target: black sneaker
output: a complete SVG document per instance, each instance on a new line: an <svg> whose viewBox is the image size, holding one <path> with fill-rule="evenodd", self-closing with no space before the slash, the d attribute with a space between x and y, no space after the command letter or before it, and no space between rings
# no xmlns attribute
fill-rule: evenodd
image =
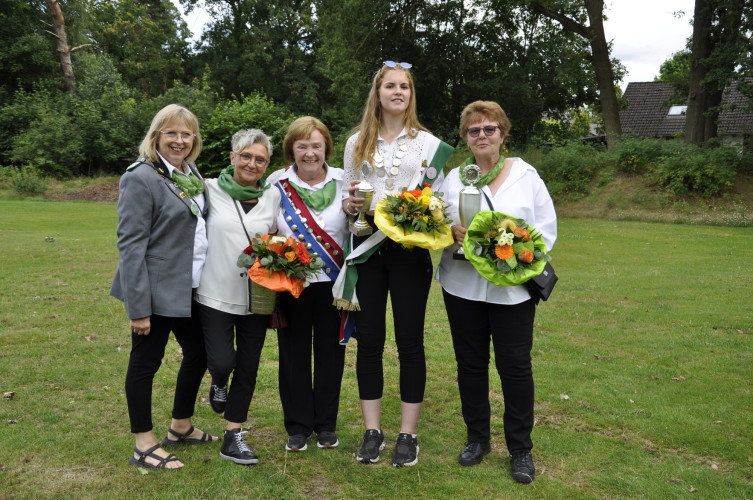
<svg viewBox="0 0 753 500"><path fill-rule="evenodd" d="M511 474L514 480L521 483L529 483L533 481L535 474L535 470L531 454L528 450L522 452L518 452L513 455L511 459Z"/></svg>
<svg viewBox="0 0 753 500"><path fill-rule="evenodd" d="M227 390L228 388L227 383L223 386L212 384L209 391L209 400L210 406L214 412L220 414L224 413L226 405L227 399Z"/></svg>
<svg viewBox="0 0 753 500"><path fill-rule="evenodd" d="M287 451L298 452L305 451L307 448L307 441L310 436L306 436L302 434L297 434L289 437L289 439L286 444L285 448Z"/></svg>
<svg viewBox="0 0 753 500"><path fill-rule="evenodd" d="M489 443L469 442L461 452L458 460L461 466L471 466L479 464L483 459L483 457L491 452L491 447Z"/></svg>
<svg viewBox="0 0 753 500"><path fill-rule="evenodd" d="M358 461L364 464L377 463L379 460L379 452L384 449L385 445L384 440L384 433L380 430L370 429L365 432L363 444L359 450L357 458Z"/></svg>
<svg viewBox="0 0 753 500"><path fill-rule="evenodd" d="M246 434L246 431L242 431L239 429L226 430L224 434L223 444L220 452L219 457L227 459L237 464L246 465L257 464L259 460L257 456L249 449L243 439L243 434Z"/></svg>
<svg viewBox="0 0 753 500"><path fill-rule="evenodd" d="M410 466L416 465L418 461L418 456L419 448L417 443L417 439L410 434L401 432L398 436L395 449L393 456L393 466L397 467Z"/></svg>
<svg viewBox="0 0 753 500"><path fill-rule="evenodd" d="M317 434L317 447L325 449L336 448L339 444L338 438L335 432L329 431L323 431L318 433Z"/></svg>

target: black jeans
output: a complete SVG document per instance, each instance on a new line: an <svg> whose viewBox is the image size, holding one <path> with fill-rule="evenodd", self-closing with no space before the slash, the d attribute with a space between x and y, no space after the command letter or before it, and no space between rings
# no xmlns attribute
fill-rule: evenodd
<svg viewBox="0 0 753 500"><path fill-rule="evenodd" d="M231 374L234 373L228 394L224 417L229 422L242 423L247 420L249 407L254 394L260 357L265 339L269 315L238 315L221 311L200 304L199 309L202 321L207 355L207 365L214 384L221 386L227 384Z"/></svg>
<svg viewBox="0 0 753 500"><path fill-rule="evenodd" d="M286 431L289 435L302 434L308 436L313 432L335 431L336 427L345 353L345 346L339 344L340 313L333 305L332 282L319 282L308 285L297 300L287 292L280 296L280 306L289 326L278 329L279 365L279 387ZM313 380L312 375L312 340L313 344Z"/></svg>
<svg viewBox="0 0 753 500"><path fill-rule="evenodd" d="M365 262L357 265L358 273L356 291L361 310L356 313L357 363L357 375L360 399L365 400L381 399L383 392L383 367L382 360L386 335L386 304L388 291L391 299L396 344L398 350L400 369L400 400L407 403L419 403L423 401L426 379L426 366L423 340L425 313L432 276L432 262L428 251L420 248L407 249L389 239Z"/></svg>
<svg viewBox="0 0 753 500"><path fill-rule="evenodd" d="M535 306L533 299L516 305L504 305L464 299L450 294L443 290L443 294L450 326L458 369L458 381L463 417L467 427L467 442L488 442L490 438L489 367L490 355L490 337L494 347L496 367L501 380L504 399L504 412L503 421L506 444L510 453L532 449L531 432L533 427L534 389L531 360Z"/></svg>
<svg viewBox="0 0 753 500"><path fill-rule="evenodd" d="M152 389L154 377L160 367L171 330L182 349L183 357L177 378L172 413L172 417L176 419L190 418L193 414L197 395L207 366L207 361L201 325L197 311L198 304L194 302L192 306L192 316L188 318L177 318L154 315L150 316L150 335L139 335L132 332L132 347L125 382L125 390L128 407L131 429L133 433L147 432L153 429L151 414L152 400Z"/></svg>

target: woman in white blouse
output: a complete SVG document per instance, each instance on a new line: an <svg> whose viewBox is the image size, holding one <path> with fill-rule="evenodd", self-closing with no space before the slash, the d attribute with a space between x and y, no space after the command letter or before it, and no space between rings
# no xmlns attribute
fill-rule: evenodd
<svg viewBox="0 0 753 500"><path fill-rule="evenodd" d="M463 415L467 428L467 442L459 457L459 464L466 466L477 465L490 450L490 415L488 369L490 357L489 343L493 341L497 371L501 379L505 405L503 420L506 444L511 457L511 474L516 481L527 483L533 481L535 470L531 455L534 401L534 387L531 363L535 304L524 285L503 287L492 284L480 275L468 261L453 259L453 251L458 247L452 246L443 252L437 275L442 286L458 368L458 382ZM501 212L524 220L542 234L549 251L557 236L556 216L552 200L543 182L534 168L520 158L504 158L500 153L511 126L502 108L495 102L476 101L465 108L461 116L460 134L474 156L449 173L440 190L452 205L449 211L450 219L458 221L459 192L465 187L460 174L464 166L473 162L479 166L483 175L474 185L482 191L481 209ZM452 225L453 238L461 245L467 230L461 224Z"/></svg>
<svg viewBox="0 0 753 500"><path fill-rule="evenodd" d="M278 327L279 365L279 386L284 415L284 424L289 436L285 450L297 452L306 450L308 438L316 431L318 448L336 448L339 443L336 432L339 398L344 365L345 346L340 344L341 313L333 306L332 287L342 264L343 254L342 247L348 234L347 217L341 206L341 193L343 186L343 170L329 166L327 162L333 151L333 142L327 127L315 117L306 116L297 119L289 127L283 142L283 154L291 166L273 173L268 179L282 194L282 208L277 220L279 234L293 237L306 244L308 251L320 255L326 266L318 273L308 279L309 284L297 299L287 292L280 295L280 308L288 325ZM314 362L312 379L312 344Z"/></svg>
<svg viewBox="0 0 753 500"><path fill-rule="evenodd" d="M281 198L278 190L270 187L262 178L267 169L272 152L270 138L260 130L241 130L232 137L231 165L224 169L218 178L207 180L210 204L207 231L209 242L205 267L196 295L202 321L207 355L207 364L212 380L209 397L212 410L224 414L227 424L220 456L241 465L258 464L258 459L245 443L241 426L247 420L249 407L254 393L260 357L265 338L269 316L249 313L248 277L236 264L238 257L256 233L267 234L276 233ZM227 388L232 373L232 384Z"/></svg>
<svg viewBox="0 0 753 500"><path fill-rule="evenodd" d="M387 195L442 181L442 142L426 131L417 119L415 90L409 64L386 61L375 75L358 131L348 139L344 156L345 186L343 209L353 216L361 209L364 199L355 195L355 186L363 178L374 187L373 199L366 213L374 232L369 236L354 237L345 270L358 272L353 297L336 295L336 300L345 308L356 310L357 375L361 405L366 431L357 458L360 463L376 463L385 444L380 424L381 401L383 390L383 356L386 333L386 305L388 293L391 298L395 336L400 366L401 425L393 455L393 465L397 467L416 465L418 457L417 425L425 388L426 368L423 339L425 314L433 267L428 251L420 248L407 249L389 239L375 228L372 215L377 204ZM366 160L372 167L364 172L360 165Z"/></svg>

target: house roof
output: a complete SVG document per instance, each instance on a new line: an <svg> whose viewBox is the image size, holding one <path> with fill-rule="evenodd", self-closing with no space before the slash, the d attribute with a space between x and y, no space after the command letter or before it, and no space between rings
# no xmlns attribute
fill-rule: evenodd
<svg viewBox="0 0 753 500"><path fill-rule="evenodd" d="M627 87L623 96L628 102L628 107L620 113L620 121L623 133L630 133L640 136L665 137L672 137L684 130L686 115L668 115L670 107L668 103L673 95L673 88L669 82L630 82ZM740 135L753 133L753 111L745 111L749 100L737 89L737 83L733 84L725 89L723 96L723 109L720 115L720 121L718 129L718 135Z"/></svg>

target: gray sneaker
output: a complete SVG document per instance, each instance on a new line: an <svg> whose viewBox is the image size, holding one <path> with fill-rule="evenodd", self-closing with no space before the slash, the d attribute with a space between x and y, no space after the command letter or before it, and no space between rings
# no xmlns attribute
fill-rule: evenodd
<svg viewBox="0 0 753 500"><path fill-rule="evenodd" d="M329 431L324 431L317 433L317 445L319 448L326 449L335 448L339 445L339 441L335 432Z"/></svg>
<svg viewBox="0 0 753 500"><path fill-rule="evenodd" d="M358 453L357 460L364 464L378 463L380 451L384 449L385 445L384 440L384 433L380 430L370 429L365 432L363 443Z"/></svg>
<svg viewBox="0 0 753 500"><path fill-rule="evenodd" d="M299 452L307 450L307 441L310 436L306 436L302 434L297 434L295 435L291 435L288 440L285 447L286 451Z"/></svg>

